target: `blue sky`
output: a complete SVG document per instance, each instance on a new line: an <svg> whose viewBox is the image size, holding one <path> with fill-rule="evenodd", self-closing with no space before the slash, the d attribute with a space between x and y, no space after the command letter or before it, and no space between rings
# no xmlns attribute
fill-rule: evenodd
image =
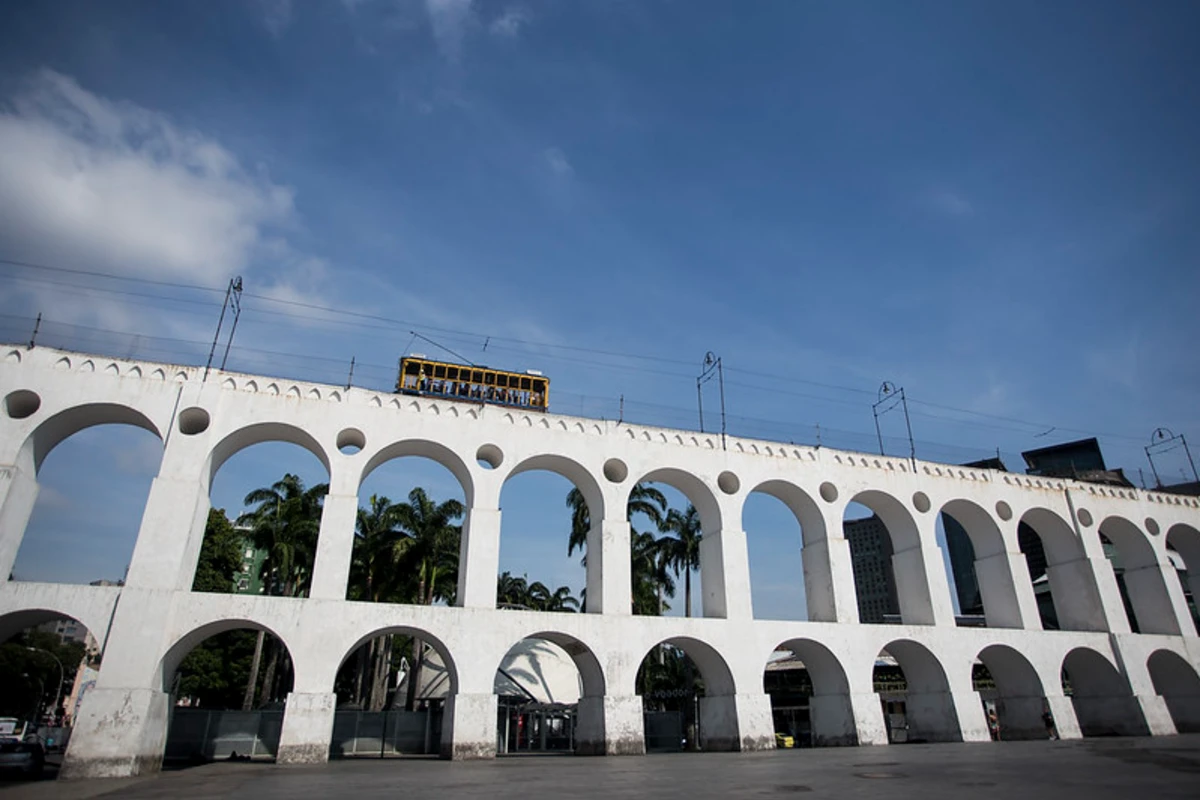
<svg viewBox="0 0 1200 800"><path fill-rule="evenodd" d="M1099 2L807 3L366 0L162 3L113 2L7 2L0 34L0 258L220 289L236 274L246 278L247 300L230 366L339 382L353 355L362 384L384 387L414 328L472 359L503 367L543 369L554 380L556 410L615 418L623 394L627 419L695 427L695 376L706 350L723 357L732 432L812 443L868 450L876 446L870 406L883 379L906 387L919 457L956 462L1000 452L1015 470L1021 449L1097 434L1110 462L1137 475L1151 431L1160 425L1199 441L1197 335L1200 175L1196 4ZM48 336L77 347L203 359L219 308L219 294L0 265L3 335L22 338L32 310L46 313ZM562 526L560 481L529 478L509 488L503 568L577 586L583 572L546 544ZM757 497L746 521L756 579L793 588L757 607L794 610L795 523ZM35 516L33 534L75 537L58 516L102 492L78 476L67 449ZM229 463L213 497L223 506L280 472L270 452ZM81 561L78 574L119 574L126 554ZM407 481L438 479L399 464L389 495L403 497ZM17 571L44 575L54 560L25 549ZM404 321L396 324L333 315L293 303L307 303ZM115 457L102 431L74 446ZM137 525L138 507L105 527L105 537ZM1171 480L1181 479L1176 452L1161 467ZM890 414L884 432L899 438L904 421ZM141 472L154 473L152 447Z"/></svg>

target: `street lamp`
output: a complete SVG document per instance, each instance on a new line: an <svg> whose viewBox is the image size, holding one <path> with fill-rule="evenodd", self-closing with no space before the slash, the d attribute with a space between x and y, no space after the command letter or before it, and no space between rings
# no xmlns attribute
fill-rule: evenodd
<svg viewBox="0 0 1200 800"><path fill-rule="evenodd" d="M25 646L27 650L44 654L50 656L56 663L60 671L60 677L57 686L55 699L52 708L52 713L57 714L61 693L62 686L65 679L65 671L62 662L54 654L47 650L29 646Z"/></svg>

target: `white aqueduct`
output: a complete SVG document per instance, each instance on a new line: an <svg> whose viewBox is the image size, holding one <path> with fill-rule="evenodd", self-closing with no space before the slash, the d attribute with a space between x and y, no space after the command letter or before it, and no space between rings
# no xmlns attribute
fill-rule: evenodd
<svg viewBox="0 0 1200 800"><path fill-rule="evenodd" d="M706 680L700 713L705 749L752 750L774 747L772 716L762 677L771 652L784 645L804 660L812 679L811 721L818 744L886 744L883 715L872 682L876 656L885 648L906 672L910 732L931 741L989 739L984 713L972 683L972 664L981 659L997 683L1002 728L1011 736L1044 737L1043 702L1049 706L1063 738L1102 733L1165 735L1200 728L1200 643L1167 547L1181 553L1200 598L1200 506L1195 498L936 464L793 445L710 435L235 374L158 363L130 362L44 348L0 348L0 571L10 572L37 494L38 469L52 448L84 427L128 423L154 432L164 444L124 588L13 582L0 584L0 639L50 618L73 616L106 641L98 684L84 699L66 757L64 776L115 776L149 772L161 766L171 704L169 683L179 662L200 640L237 626L266 629L284 642L295 666L278 752L279 763L321 762L329 756L337 669L361 644L385 632L415 633L435 646L451 675L440 750L445 758L491 757L496 751L495 669L512 644L535 635L565 647L582 674L575 751L596 754L644 753L641 701L634 680L643 657L662 641L691 655ZM294 442L315 454L330 474L309 598L191 593L214 473L237 451L263 441ZM363 603L345 600L360 483L389 459L413 455L435 459L460 480L467 504L455 608ZM587 612L567 614L496 610L501 488L508 477L536 468L560 473L583 491L594 525L588 536ZM702 619L631 616L628 493L637 481L667 482L685 494L702 515ZM803 576L810 622L754 620L742 504L756 490L778 497L796 516L802 531ZM852 500L874 509L891 532L902 625L859 625L849 547L841 529L844 510ZM964 525L973 542L988 627L957 628L934 526L943 509ZM1043 631L1017 533L1021 520L1036 529L1048 554L1048 575L1063 631ZM1121 550L1124 578L1141 633L1132 633L1111 567L1102 550L1101 533ZM1063 669L1069 674L1072 696L1063 694Z"/></svg>

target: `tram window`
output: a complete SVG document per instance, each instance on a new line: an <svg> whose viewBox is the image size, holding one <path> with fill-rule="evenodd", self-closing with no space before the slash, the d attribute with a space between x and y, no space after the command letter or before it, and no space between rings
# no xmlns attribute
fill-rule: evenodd
<svg viewBox="0 0 1200 800"><path fill-rule="evenodd" d="M497 374L497 386L502 387L508 387L508 376L503 374Z"/></svg>
<svg viewBox="0 0 1200 800"><path fill-rule="evenodd" d="M448 368L447 367L446 378L452 381L457 380L459 369L452 367Z"/></svg>
<svg viewBox="0 0 1200 800"><path fill-rule="evenodd" d="M495 373L487 372L484 376L484 381L486 385L491 386L495 385L496 381L496 377Z"/></svg>
<svg viewBox="0 0 1200 800"><path fill-rule="evenodd" d="M475 383L482 383L484 379L483 378L483 371L473 371L471 380Z"/></svg>
<svg viewBox="0 0 1200 800"><path fill-rule="evenodd" d="M434 377L441 379L446 377L446 366L439 365L434 367Z"/></svg>
<svg viewBox="0 0 1200 800"><path fill-rule="evenodd" d="M404 368L405 375L417 375L420 370L420 364L410 361L405 363Z"/></svg>

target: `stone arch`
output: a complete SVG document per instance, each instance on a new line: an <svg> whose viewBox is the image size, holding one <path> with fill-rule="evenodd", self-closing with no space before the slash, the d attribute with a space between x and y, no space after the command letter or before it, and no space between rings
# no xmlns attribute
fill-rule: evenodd
<svg viewBox="0 0 1200 800"><path fill-rule="evenodd" d="M1180 620L1177 618L1158 556L1148 537L1139 527L1123 517L1109 516L1103 520L1097 528L1098 534L1109 540L1116 550L1122 569L1118 575L1115 563L1110 561L1131 628L1135 632L1177 635L1181 633Z"/></svg>
<svg viewBox="0 0 1200 800"><path fill-rule="evenodd" d="M846 746L859 744L855 717L851 701L849 681L846 671L838 657L825 645L809 638L793 638L780 643L775 649L792 651L803 664L812 685L812 695L809 699L809 714L813 745L818 746Z"/></svg>
<svg viewBox="0 0 1200 800"><path fill-rule="evenodd" d="M1190 594L1192 599L1191 608L1193 616L1193 627L1200 630L1200 620L1195 609L1200 602L1200 529L1183 523L1178 523L1166 530L1165 542L1168 550L1173 550L1183 562L1187 576L1179 575L1185 594Z"/></svg>
<svg viewBox="0 0 1200 800"><path fill-rule="evenodd" d="M648 482L659 482L667 484L680 491L697 510L701 520L702 529L705 534L720 532L723 525L721 510L714 491L705 481L688 471L672 467L662 467L650 471L630 485Z"/></svg>
<svg viewBox="0 0 1200 800"><path fill-rule="evenodd" d="M391 443L378 450L367 462L364 466L355 490L357 492L373 471L392 459L407 457L419 457L429 459L446 468L458 481L464 493L465 504L468 508L472 505L474 497L474 482L466 463L459 454L438 442L422 439L409 439Z"/></svg>
<svg viewBox="0 0 1200 800"><path fill-rule="evenodd" d="M158 426L140 410L122 404L106 403L92 403L74 406L58 412L38 425L29 436L22 448L22 452L31 455L35 473L39 470L47 455L64 440L87 428L108 424L120 424L131 425L149 431L162 440L163 435Z"/></svg>
<svg viewBox="0 0 1200 800"><path fill-rule="evenodd" d="M564 651L571 660L579 674L579 693L574 740L575 753L587 755L602 755L606 753L604 698L606 691L606 681L602 665L592 649L581 640L569 634L556 631L540 630L513 642L507 647L497 663L497 673L510 653L524 642L539 641L551 643ZM540 663L530 659L536 673L532 678L549 687L551 682L541 668ZM498 732L500 740L507 744L507 733L502 726ZM513 680L521 676L506 674L506 678ZM506 707L503 711L507 722L509 713ZM557 698L552 698L550 702L565 702Z"/></svg>
<svg viewBox="0 0 1200 800"><path fill-rule="evenodd" d="M830 567L825 520L816 502L809 494L793 483L784 480L772 479L762 482L750 489L743 498L739 527L746 531L746 506L751 495L758 493L775 498L786 507L800 528L800 565L803 576L803 587L808 620L837 621L832 572ZM753 538L747 530L747 546L753 566ZM794 549L784 555L777 553L777 557L794 558ZM790 569L795 562L788 560L785 565ZM752 573L751 586L756 586Z"/></svg>
<svg viewBox="0 0 1200 800"><path fill-rule="evenodd" d="M1145 735L1149 733L1140 705L1133 696L1129 683L1108 657L1089 647L1081 646L1068 651L1061 664L1064 690L1069 689L1081 732L1085 736L1120 735Z"/></svg>
<svg viewBox="0 0 1200 800"><path fill-rule="evenodd" d="M55 621L69 619L77 621L100 643L104 639L107 614L111 612L111 603L94 603L76 608L65 605L50 607L50 604L7 612L0 616L0 644L7 641L22 631Z"/></svg>
<svg viewBox="0 0 1200 800"><path fill-rule="evenodd" d="M1034 534L1024 537L1029 542L1021 547L1027 559L1044 628L1083 631L1105 631L1107 627L1096 579L1082 544L1069 523L1056 513L1046 508L1034 507L1025 511L1018 521L1018 537L1026 530Z"/></svg>
<svg viewBox="0 0 1200 800"><path fill-rule="evenodd" d="M582 494L587 505L591 518L595 522L605 519L608 512L604 502L604 496L599 483L591 471L578 462L568 457L551 454L540 454L527 457L515 465L505 477L504 482L521 473L539 470L548 471L559 475L574 484Z"/></svg>
<svg viewBox="0 0 1200 800"><path fill-rule="evenodd" d="M1045 703L1045 691L1040 675L1030 661L1016 649L1006 644L993 644L985 647L977 654L977 659L985 665L995 684L996 704L1000 740L1046 739L1048 734L1042 715Z"/></svg>
<svg viewBox="0 0 1200 800"><path fill-rule="evenodd" d="M250 629L256 631L263 631L279 640L291 658L294 672L294 685L300 685L304 664L295 658L297 651L283 634L274 627L249 616L218 619L201 624L177 637L158 661L151 685L165 693L171 693L171 682L182 661L189 653L206 640L221 633L242 629Z"/></svg>
<svg viewBox="0 0 1200 800"><path fill-rule="evenodd" d="M1008 628L1021 628L1023 624L1016 588L1016 579L1007 556L1008 546L1000 529L991 514L974 502L964 499L953 499L942 505L940 512L955 572L954 576L962 612L967 613L972 598L964 596L963 580L973 578L978 601L982 606L987 627ZM961 557L966 563L957 562ZM971 575L966 575L968 567Z"/></svg>
<svg viewBox="0 0 1200 800"><path fill-rule="evenodd" d="M207 471L205 476L210 488L213 478L228 459L239 452L256 444L275 441L295 444L307 450L315 456L325 468L327 475L331 474L330 460L324 448L318 440L305 430L294 425L277 422L265 422L250 425L236 430L226 435L210 452Z"/></svg>
<svg viewBox="0 0 1200 800"><path fill-rule="evenodd" d="M857 493L849 502L864 505L876 515L886 529L887 549L891 550L890 559L885 556L885 567L890 565L899 614L904 624L932 625L936 622L930 577L925 566L925 558L917 524L905 506L893 496L880 490L870 489Z"/></svg>
<svg viewBox="0 0 1200 800"><path fill-rule="evenodd" d="M374 629L362 635L345 651L337 663L334 675L358 649L377 637L392 634L414 637L431 646L442 660L442 664L445 670L445 685L448 697L458 693L459 682L458 669L450 650L443 640L423 628L405 625L393 625Z"/></svg>
<svg viewBox="0 0 1200 800"><path fill-rule="evenodd" d="M963 741L960 723L950 690L947 675L940 661L924 644L908 639L898 639L890 642L882 649L895 659L904 676L907 688L904 699L909 741Z"/></svg>
<svg viewBox="0 0 1200 800"><path fill-rule="evenodd" d="M719 651L711 645L699 639L688 636L675 636L660 641L647 650L638 664L642 664L649 658L653 658L654 651L660 644L677 648L685 653L697 667L704 683L704 694L699 697L699 716L698 721L700 748L709 751L736 751L742 749L737 713L735 680L729 664ZM636 680L632 693L636 694Z"/></svg>
<svg viewBox="0 0 1200 800"><path fill-rule="evenodd" d="M1147 667L1156 693L1163 697L1178 733L1200 733L1200 677L1194 665L1178 654L1169 650L1161 649L1153 652L1148 658Z"/></svg>

